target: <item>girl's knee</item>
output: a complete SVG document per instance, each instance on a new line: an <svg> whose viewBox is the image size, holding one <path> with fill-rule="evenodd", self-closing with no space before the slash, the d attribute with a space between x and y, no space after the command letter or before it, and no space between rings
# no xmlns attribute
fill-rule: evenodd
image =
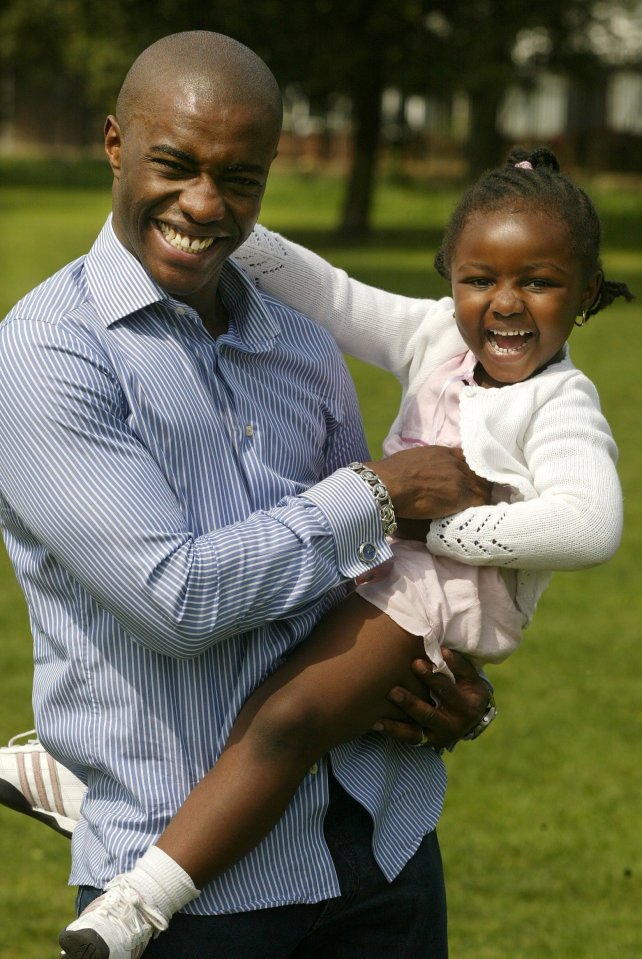
<svg viewBox="0 0 642 959"><path fill-rule="evenodd" d="M251 728L263 755L276 757L288 754L300 755L304 758L310 756L313 761L320 753L316 751L322 738L325 723L324 712L320 705L309 692L284 687L267 698L256 715Z"/></svg>

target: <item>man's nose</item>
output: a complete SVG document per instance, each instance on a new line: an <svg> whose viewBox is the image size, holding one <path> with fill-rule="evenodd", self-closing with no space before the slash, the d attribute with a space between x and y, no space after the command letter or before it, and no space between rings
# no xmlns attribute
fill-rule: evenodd
<svg viewBox="0 0 642 959"><path fill-rule="evenodd" d="M225 205L223 197L215 182L209 177L203 176L192 182L182 190L179 201L181 209L186 218L199 223L205 223L222 220L225 214Z"/></svg>

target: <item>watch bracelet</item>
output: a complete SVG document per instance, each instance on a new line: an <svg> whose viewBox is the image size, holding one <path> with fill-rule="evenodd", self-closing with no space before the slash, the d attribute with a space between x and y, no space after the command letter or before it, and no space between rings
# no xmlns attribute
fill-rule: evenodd
<svg viewBox="0 0 642 959"><path fill-rule="evenodd" d="M491 690L489 699L484 713L479 721L476 725L469 733L461 738L465 741L471 741L479 737L495 719L498 713L494 694Z"/></svg>
<svg viewBox="0 0 642 959"><path fill-rule="evenodd" d="M391 536L395 533L397 526L394 507L387 488L376 472L361 462L352 462L346 467L356 473L369 487L375 499L379 512L384 535Z"/></svg>

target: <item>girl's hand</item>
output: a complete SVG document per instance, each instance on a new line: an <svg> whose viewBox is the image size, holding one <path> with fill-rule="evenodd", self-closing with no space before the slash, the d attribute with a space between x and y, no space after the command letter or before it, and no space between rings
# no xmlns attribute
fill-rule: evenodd
<svg viewBox="0 0 642 959"><path fill-rule="evenodd" d="M490 690L475 668L466 658L455 652L443 648L443 657L455 677L454 685L444 674L433 672L432 664L427 659L416 659L412 665L413 671L426 689L426 695L424 699L401 687L394 687L387 697L408 716L408 722L382 718L375 726L375 730L386 734L411 745L426 745L438 748L449 747L471 731L479 723L487 708L490 698Z"/></svg>

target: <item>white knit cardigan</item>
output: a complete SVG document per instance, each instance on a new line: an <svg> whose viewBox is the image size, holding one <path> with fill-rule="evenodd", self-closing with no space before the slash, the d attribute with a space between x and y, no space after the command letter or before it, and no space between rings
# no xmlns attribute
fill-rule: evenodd
<svg viewBox="0 0 642 959"><path fill-rule="evenodd" d="M622 494L615 466L617 451L608 424L601 413L597 392L589 379L572 364L566 349L564 358L527 381L499 388L464 387L460 402L461 443L467 463L476 473L495 483L512 487L511 502L471 508L431 523L426 545L433 554L453 557L469 565L492 565L517 570L516 603L529 622L552 571L580 569L608 560L618 548L622 527ZM330 330L344 352L394 373L402 385L402 407L390 431L397 430L404 406L434 369L467 349L453 319L453 299L419 300L392 294L359 283L311 252L259 227L234 256L263 291L304 313Z"/></svg>

